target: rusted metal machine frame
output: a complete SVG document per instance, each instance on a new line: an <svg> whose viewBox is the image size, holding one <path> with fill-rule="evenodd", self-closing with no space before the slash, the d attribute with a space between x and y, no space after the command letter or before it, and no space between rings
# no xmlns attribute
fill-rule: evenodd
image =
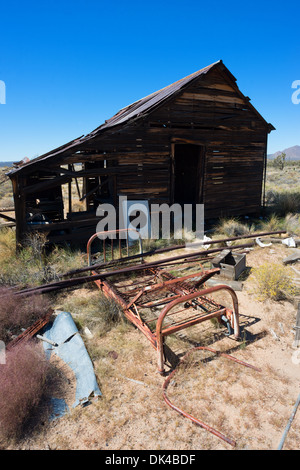
<svg viewBox="0 0 300 470"><path fill-rule="evenodd" d="M194 289L203 284L211 277L215 274L220 272L219 268L209 269L178 278L174 278L170 276L169 280L150 286L146 286L139 290L132 300L128 304L125 300L117 291L112 283L105 279L95 279L95 283L102 291L107 298L113 298L121 307L126 318L132 323L145 335L157 352L157 363L158 371L161 375L165 375L164 362L164 339L165 337L178 331L214 318L221 322L221 317L225 316L231 327L234 331L234 336L237 340L240 334L239 325L238 299L233 289L226 285L222 285L201 289L195 292ZM233 310L214 303L219 308L215 311L183 321L179 324L165 328L163 327L165 318L173 308L182 303L186 305L192 306L192 302L205 296L223 290L227 291L231 296L233 304ZM157 319L155 333L151 330L145 321L141 318L135 303L143 294L150 291L157 291L173 285L174 297L169 298L169 304L164 307ZM91 263L91 257L90 253L92 241L99 235L96 232L89 240L87 246L88 259ZM201 278L193 285L193 291L184 284L186 280L197 277ZM164 269L159 267L153 267L149 269L154 273L164 273ZM148 302L147 307L154 306L155 302ZM91 265L92 276L98 273L93 270ZM118 232L117 229L111 232ZM101 235L105 232L100 232Z"/></svg>
<svg viewBox="0 0 300 470"><path fill-rule="evenodd" d="M201 323L201 322L215 318L219 319L224 314L229 320L234 331L234 335L235 339L238 339L240 335L239 321L238 300L236 294L233 289L226 285L220 285L201 290L181 297L174 300L169 305L165 306L160 315L157 322L156 329L157 352L158 370L161 375L164 375L164 354L163 347L164 337L180 330L181 329ZM163 329L163 323L164 319L171 309L181 303L185 303L221 290L226 290L231 295L233 303L233 310L223 307L217 311L206 315L197 319L185 322L185 326L180 327L180 325Z"/></svg>
<svg viewBox="0 0 300 470"><path fill-rule="evenodd" d="M223 434L202 421L194 417L188 413L184 411L177 406L173 404L170 400L167 395L167 389L170 383L177 371L175 368L170 374L165 381L163 385L163 397L166 403L174 410L185 417L189 418L193 422L201 427L205 429L229 444L234 447L236 446L236 442L232 439L227 437ZM206 350L215 353L216 355L224 357L235 362L244 366L255 370L261 373L261 369L254 366L238 359L230 355L220 352L208 347L199 346L190 350L184 355L179 364L179 365L183 363L188 356L197 350Z"/></svg>

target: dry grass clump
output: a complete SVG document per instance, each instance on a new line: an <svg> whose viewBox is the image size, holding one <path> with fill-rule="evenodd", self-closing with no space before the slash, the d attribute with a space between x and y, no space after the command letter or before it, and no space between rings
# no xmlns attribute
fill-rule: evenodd
<svg viewBox="0 0 300 470"><path fill-rule="evenodd" d="M15 258L16 250L16 242L15 231L10 228L4 228L0 230L0 262L1 264L6 260Z"/></svg>
<svg viewBox="0 0 300 470"><path fill-rule="evenodd" d="M46 258L46 267L52 271L52 276L56 277L67 272L78 269L86 265L87 259L87 255L79 250L73 250L68 247L58 247L56 246Z"/></svg>
<svg viewBox="0 0 300 470"><path fill-rule="evenodd" d="M49 385L49 380L53 373L52 367L43 354L42 350L39 345L32 342L24 345L18 345L6 353L6 363L0 366L0 444L3 446L22 437L30 420L33 416L45 395L47 389Z"/></svg>
<svg viewBox="0 0 300 470"><path fill-rule="evenodd" d="M90 287L92 288L81 289L66 295L63 295L56 299L57 309L67 311L74 315L77 327L81 330L86 327L93 331L93 334L100 337L109 331L117 324L121 322L125 318L117 304L112 300L108 299L96 288Z"/></svg>
<svg viewBox="0 0 300 470"><path fill-rule="evenodd" d="M277 215L275 214L271 214L266 220L262 220L259 225L259 230L265 232L270 232L274 231L283 230L285 229L284 224L284 220Z"/></svg>
<svg viewBox="0 0 300 470"><path fill-rule="evenodd" d="M221 235L227 238L248 235L253 231L253 228L248 226L247 224L243 223L236 218L222 218L224 219L220 219L218 223L215 227L214 231L216 235Z"/></svg>
<svg viewBox="0 0 300 470"><path fill-rule="evenodd" d="M0 284L5 285L35 285L43 281L44 277L44 268L42 254L42 249L43 241L38 237L29 237L26 245L18 254L16 251L16 240L15 231L9 228L0 230Z"/></svg>
<svg viewBox="0 0 300 470"><path fill-rule="evenodd" d="M46 248L47 240L44 234L34 233L27 236L23 248L16 252L16 239L14 230L8 228L0 230L0 285L20 286L31 286L38 285L49 282L56 279L61 275L69 271L82 267L86 262L86 255L77 250L72 250L68 247L55 247L51 252L47 252Z"/></svg>

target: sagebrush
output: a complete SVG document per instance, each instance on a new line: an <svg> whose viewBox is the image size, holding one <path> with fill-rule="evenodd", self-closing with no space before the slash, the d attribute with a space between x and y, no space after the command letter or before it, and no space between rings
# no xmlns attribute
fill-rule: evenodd
<svg viewBox="0 0 300 470"><path fill-rule="evenodd" d="M276 300L280 300L289 299L296 294L297 289L293 283L293 272L287 267L279 263L267 263L267 262L252 270L253 291L258 300L263 300L267 299Z"/></svg>

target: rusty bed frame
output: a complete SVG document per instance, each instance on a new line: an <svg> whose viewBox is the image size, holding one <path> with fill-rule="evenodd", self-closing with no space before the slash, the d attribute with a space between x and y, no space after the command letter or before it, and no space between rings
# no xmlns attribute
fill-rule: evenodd
<svg viewBox="0 0 300 470"><path fill-rule="evenodd" d="M205 282L220 271L219 268L209 269L202 269L194 273L180 277L173 276L163 265L149 268L145 265L145 270L141 270L141 264L137 272L126 272L115 279L98 279L94 281L107 298L114 299L122 309L125 317L143 333L157 352L157 363L158 371L161 375L165 375L165 360L164 341L167 336L192 326L214 318L228 329L228 335L233 333L235 340L240 337L238 302L235 291L227 285L219 285L212 287L205 287ZM128 252L128 231L133 229L123 229L95 233L89 240L87 244L87 251L88 261L92 274L99 274L93 268L91 250L91 245L96 238L102 238L104 261L106 260L105 236L120 235L120 232L126 231L126 240L127 258L119 258L120 263L125 263L129 259ZM210 295L224 290L231 296L232 308L227 308L213 300ZM140 260L143 264L142 251L142 243L138 230L138 234L141 256ZM121 243L119 237L119 253L121 256ZM113 259L113 241L111 250Z"/></svg>

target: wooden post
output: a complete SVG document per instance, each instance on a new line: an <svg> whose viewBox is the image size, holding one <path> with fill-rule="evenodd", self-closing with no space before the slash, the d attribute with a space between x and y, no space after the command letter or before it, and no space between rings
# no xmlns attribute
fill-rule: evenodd
<svg viewBox="0 0 300 470"><path fill-rule="evenodd" d="M71 213L72 211L72 181L69 181L68 184L68 212ZM68 168L71 172L72 168L72 165L69 164L68 167Z"/></svg>
<svg viewBox="0 0 300 470"><path fill-rule="evenodd" d="M13 187L14 199L15 210L16 230L16 249L19 249L23 239L24 239L24 235L26 231L26 223L25 200L25 196L22 192L22 185L20 181L18 176L11 178L12 183Z"/></svg>

